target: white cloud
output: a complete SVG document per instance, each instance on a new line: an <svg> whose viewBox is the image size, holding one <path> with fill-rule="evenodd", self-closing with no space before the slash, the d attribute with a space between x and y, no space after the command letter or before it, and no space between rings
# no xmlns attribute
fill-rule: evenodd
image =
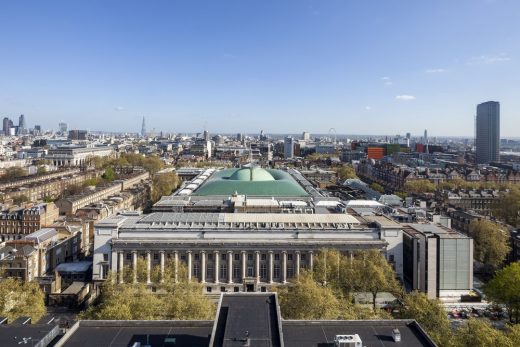
<svg viewBox="0 0 520 347"><path fill-rule="evenodd" d="M121 106L118 106L113 109L116 111L121 111L125 110L125 108Z"/></svg>
<svg viewBox="0 0 520 347"><path fill-rule="evenodd" d="M508 62L512 60L507 54L503 53L496 55L483 55L476 57L471 58L468 62L468 65L484 65L495 64L499 63Z"/></svg>
<svg viewBox="0 0 520 347"><path fill-rule="evenodd" d="M384 84L388 86L393 85L393 82L389 81L386 81Z"/></svg>
<svg viewBox="0 0 520 347"><path fill-rule="evenodd" d="M424 71L427 73L442 73L446 71L445 69L441 68L434 68L432 69L428 69Z"/></svg>
<svg viewBox="0 0 520 347"><path fill-rule="evenodd" d="M381 77L381 80L386 81L390 80L390 77Z"/></svg>
<svg viewBox="0 0 520 347"><path fill-rule="evenodd" d="M373 108L370 106L365 106L365 110L368 111L369 111Z"/></svg>
<svg viewBox="0 0 520 347"><path fill-rule="evenodd" d="M381 77L381 81L385 82L384 83L384 85L391 86L389 85L393 85L393 82L392 82L390 77L386 76L385 77Z"/></svg>
<svg viewBox="0 0 520 347"><path fill-rule="evenodd" d="M412 95L398 95L394 98L396 98L396 100L405 101L412 101L416 99L416 97Z"/></svg>

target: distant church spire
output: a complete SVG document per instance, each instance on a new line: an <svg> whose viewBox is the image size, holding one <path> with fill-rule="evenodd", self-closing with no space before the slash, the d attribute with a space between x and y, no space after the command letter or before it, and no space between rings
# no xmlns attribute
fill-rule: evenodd
<svg viewBox="0 0 520 347"><path fill-rule="evenodd" d="M146 128L145 117L143 116L142 122L141 133L141 137L146 137Z"/></svg>

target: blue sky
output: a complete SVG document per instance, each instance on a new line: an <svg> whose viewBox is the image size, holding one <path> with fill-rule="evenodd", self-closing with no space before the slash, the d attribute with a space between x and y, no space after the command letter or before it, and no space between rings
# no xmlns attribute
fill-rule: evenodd
<svg viewBox="0 0 520 347"><path fill-rule="evenodd" d="M56 128L61 119L72 127L96 130L139 131L142 115L146 116L148 128L173 132L197 132L205 128L211 132L278 133L307 131L324 134L333 126L339 134L421 134L426 127L431 136L454 135L472 136L476 104L488 100L501 101L502 136L520 136L520 0L399 1L395 0L291 1L91 1L10 1L0 0L0 116L16 117L23 112L29 125L40 124L45 128Z"/></svg>

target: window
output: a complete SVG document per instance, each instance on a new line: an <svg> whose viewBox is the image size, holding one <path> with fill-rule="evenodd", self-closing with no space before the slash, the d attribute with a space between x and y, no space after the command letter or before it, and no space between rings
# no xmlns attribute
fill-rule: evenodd
<svg viewBox="0 0 520 347"><path fill-rule="evenodd" d="M237 287L234 287L234 292L239 292L239 289L241 288Z"/></svg>
<svg viewBox="0 0 520 347"><path fill-rule="evenodd" d="M247 275L248 277L252 277L254 276L253 272L254 274L254 270L252 266L249 266L247 269Z"/></svg>
<svg viewBox="0 0 520 347"><path fill-rule="evenodd" d="M287 277L290 278L294 277L294 268L292 264L288 264L287 269Z"/></svg>
<svg viewBox="0 0 520 347"><path fill-rule="evenodd" d="M233 269L233 277L236 278L240 278L240 266L237 264L236 264Z"/></svg>
<svg viewBox="0 0 520 347"><path fill-rule="evenodd" d="M265 253L264 253L262 254L261 255L261 260L264 260L265 261L267 257Z"/></svg>
<svg viewBox="0 0 520 347"><path fill-rule="evenodd" d="M210 253L207 255L207 259L209 260L213 260L213 255L214 254Z"/></svg>
<svg viewBox="0 0 520 347"><path fill-rule="evenodd" d="M108 261L108 254L104 253L103 256L103 261L106 261L104 262Z"/></svg>
<svg viewBox="0 0 520 347"><path fill-rule="evenodd" d="M212 287L208 287L210 286L206 287L206 291L207 293L211 293L212 291Z"/></svg>
<svg viewBox="0 0 520 347"><path fill-rule="evenodd" d="M261 287L261 292L266 292L266 287L264 286Z"/></svg>
<svg viewBox="0 0 520 347"><path fill-rule="evenodd" d="M131 253L127 253L126 256L126 260L131 260L132 258L132 254Z"/></svg>
<svg viewBox="0 0 520 347"><path fill-rule="evenodd" d="M288 254L287 257L288 260L291 261L293 260L293 254Z"/></svg>
<svg viewBox="0 0 520 347"><path fill-rule="evenodd" d="M213 266L212 264L208 264L207 267L206 276L209 278L213 278Z"/></svg>
<svg viewBox="0 0 520 347"><path fill-rule="evenodd" d="M153 255L153 259L156 260L160 259L159 258L159 254L158 253L154 253Z"/></svg>
<svg viewBox="0 0 520 347"><path fill-rule="evenodd" d="M197 278L199 277L199 266L198 264L194 264L193 269L193 276Z"/></svg>
<svg viewBox="0 0 520 347"><path fill-rule="evenodd" d="M227 278L227 268L225 264L221 264L220 267L220 277L223 279Z"/></svg>
<svg viewBox="0 0 520 347"><path fill-rule="evenodd" d="M234 257L235 261L241 260L240 259L240 254L235 254Z"/></svg>
<svg viewBox="0 0 520 347"><path fill-rule="evenodd" d="M272 277L276 278L279 278L280 276L280 265L276 264L275 266L274 264L274 276Z"/></svg>
<svg viewBox="0 0 520 347"><path fill-rule="evenodd" d="M220 286L220 291L222 292L226 292L226 290L227 292L226 287L222 286L221 288Z"/></svg>
<svg viewBox="0 0 520 347"><path fill-rule="evenodd" d="M306 254L304 253L302 254L301 255L301 260L306 260Z"/></svg>
<svg viewBox="0 0 520 347"><path fill-rule="evenodd" d="M197 253L196 253L194 257L195 260L199 260L200 255Z"/></svg>
<svg viewBox="0 0 520 347"><path fill-rule="evenodd" d="M181 254L180 259L184 261L185 259L186 261L186 255L182 255Z"/></svg>
<svg viewBox="0 0 520 347"><path fill-rule="evenodd" d="M394 255L392 254L389 255L389 260L390 262L394 262Z"/></svg>
<svg viewBox="0 0 520 347"><path fill-rule="evenodd" d="M248 254L247 257L248 260L251 261L253 260L253 254Z"/></svg>
<svg viewBox="0 0 520 347"><path fill-rule="evenodd" d="M261 263L260 270L260 277L264 279L267 278L267 266L264 262L262 265Z"/></svg>
<svg viewBox="0 0 520 347"><path fill-rule="evenodd" d="M222 253L221 256L221 260L225 260L224 261L228 258L227 257L226 253Z"/></svg>
<svg viewBox="0 0 520 347"><path fill-rule="evenodd" d="M276 253L274 256L274 260L277 261L280 259L280 254Z"/></svg>

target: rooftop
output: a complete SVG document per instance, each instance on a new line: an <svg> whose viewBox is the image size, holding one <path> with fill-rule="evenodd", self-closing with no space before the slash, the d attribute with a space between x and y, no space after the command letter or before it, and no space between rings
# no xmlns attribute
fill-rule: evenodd
<svg viewBox="0 0 520 347"><path fill-rule="evenodd" d="M288 173L280 170L258 168L250 167L252 168L226 169L215 172L199 187L193 191L193 195L197 196L222 195L229 196L235 194L242 194L256 196L307 196L309 195L301 185Z"/></svg>

